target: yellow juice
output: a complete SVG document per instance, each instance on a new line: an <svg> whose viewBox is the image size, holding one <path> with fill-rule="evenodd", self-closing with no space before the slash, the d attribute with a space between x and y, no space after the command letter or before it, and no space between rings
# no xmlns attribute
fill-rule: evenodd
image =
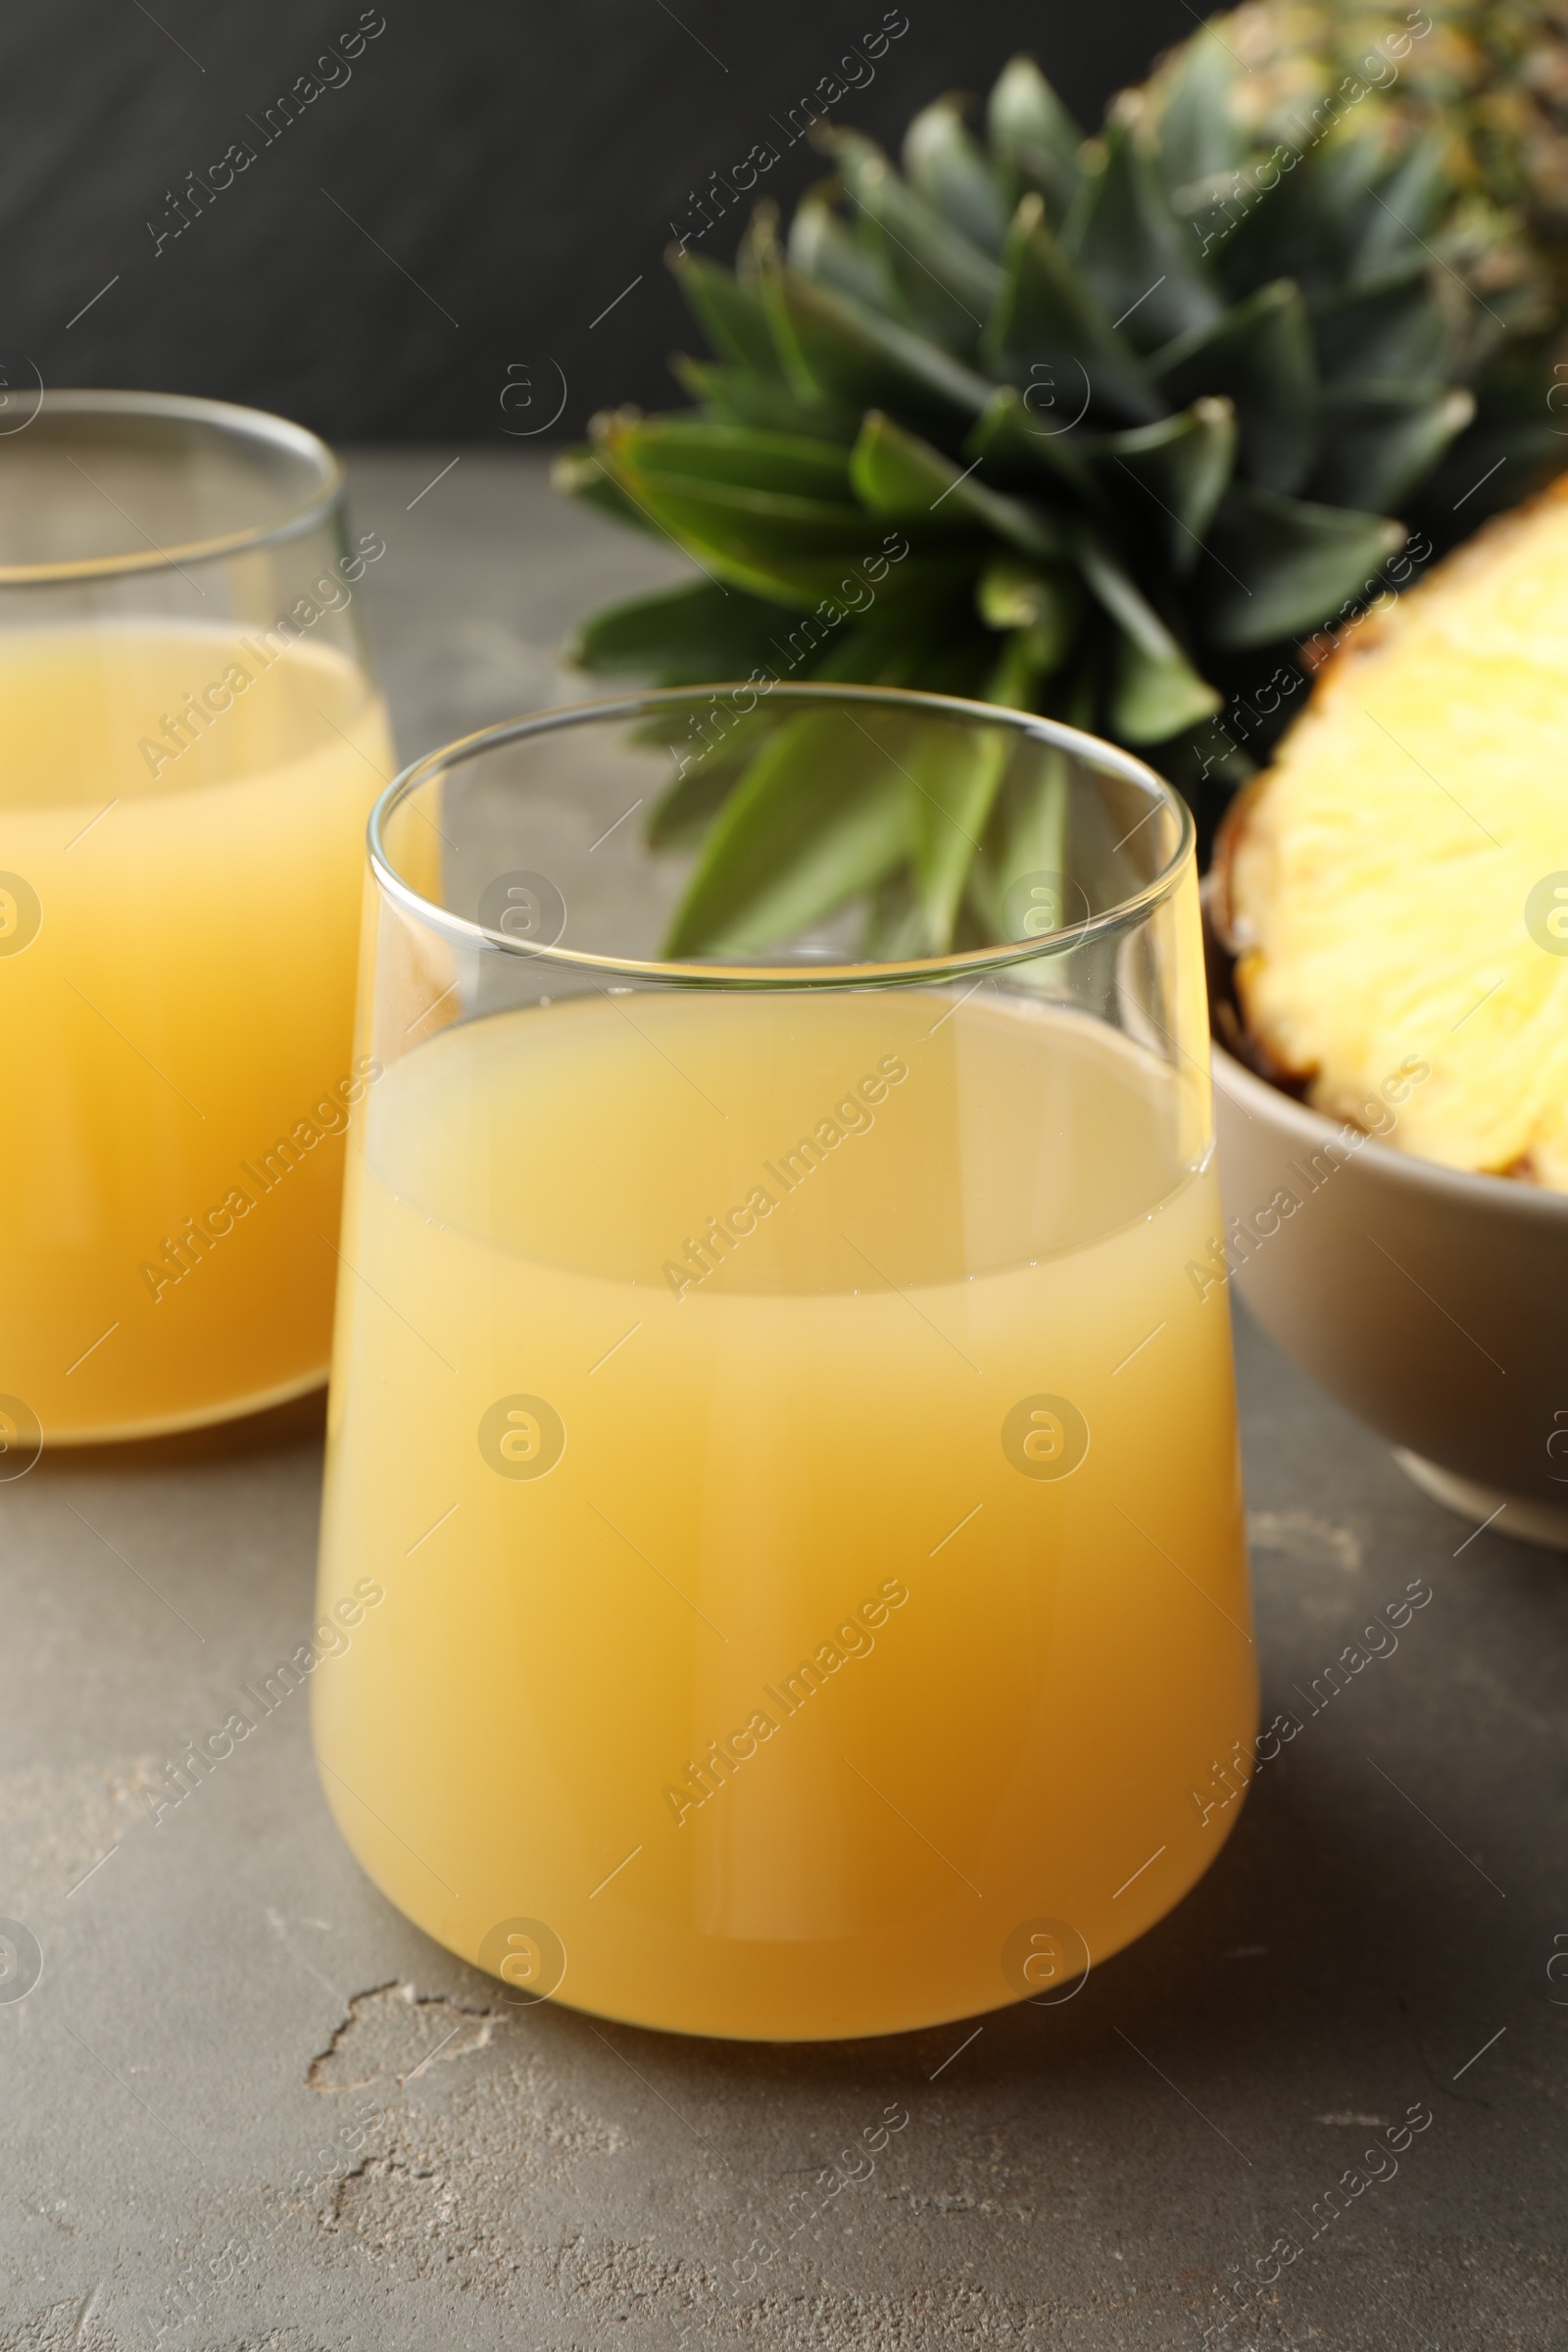
<svg viewBox="0 0 1568 2352"><path fill-rule="evenodd" d="M367 1078L352 1067L352 1011L367 811L392 762L384 713L358 667L331 648L219 629L148 626L17 631L0 638L0 1013L8 1141L0 1162L0 1387L40 1423L45 1443L139 1434L192 1424L301 1391L319 1378L328 1356L343 1130Z"/></svg>
<svg viewBox="0 0 1568 2352"><path fill-rule="evenodd" d="M785 998L643 993L501 1013L450 1028L387 1069L351 1138L313 1702L327 1799L376 1884L432 1936L511 1981L605 2015L692 2033L791 2039L899 2031L1058 1990L1163 1914L1206 1867L1234 1814L1194 1799L1252 1738L1256 1708L1227 1317L1185 1272L1221 1228L1213 1169L1182 1164L1176 1082L1128 1039L1024 998L898 990Z"/></svg>

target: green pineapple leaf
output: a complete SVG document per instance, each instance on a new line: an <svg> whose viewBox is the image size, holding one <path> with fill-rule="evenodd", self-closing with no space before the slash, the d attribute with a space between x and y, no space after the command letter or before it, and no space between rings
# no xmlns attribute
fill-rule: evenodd
<svg viewBox="0 0 1568 2352"><path fill-rule="evenodd" d="M1108 512L1111 502L1099 476L1086 437L1075 430L1087 402L1059 402L1055 386L1035 382L1026 392L1008 384L996 389L961 452L969 460L982 462L986 477L1004 488L1060 499L1065 496L1089 509Z"/></svg>
<svg viewBox="0 0 1568 2352"><path fill-rule="evenodd" d="M987 128L992 149L1020 191L1033 190L1046 200L1053 222L1059 225L1066 215L1081 179L1080 156L1085 137L1032 59L1020 56L1009 63L993 88L987 111Z"/></svg>
<svg viewBox="0 0 1568 2352"><path fill-rule="evenodd" d="M1234 404L1227 398L1204 397L1179 415L1152 425L1106 437L1102 454L1147 501L1152 501L1164 524L1150 514L1151 524L1162 542L1172 579L1183 580L1196 566L1218 503L1236 468L1238 435Z"/></svg>
<svg viewBox="0 0 1568 2352"><path fill-rule="evenodd" d="M1353 609L1375 592L1380 565L1405 539L1404 525L1386 517L1289 498L1266 490L1234 486L1221 503L1210 539L1211 580L1207 618L1209 631L1219 644L1232 649L1265 646Z"/></svg>
<svg viewBox="0 0 1568 2352"><path fill-rule="evenodd" d="M872 890L906 862L912 843L914 787L889 746L903 743L910 730L883 713L867 713L864 744L848 734L832 714L807 711L786 718L756 757L744 781L722 804L665 943L665 954L674 958L752 953L788 940L823 919L858 894Z"/></svg>
<svg viewBox="0 0 1568 2352"><path fill-rule="evenodd" d="M804 275L886 313L903 310L895 278L884 254L847 223L833 208L836 182L826 189L809 191L798 207L788 234L787 251L791 265Z"/></svg>
<svg viewBox="0 0 1568 2352"><path fill-rule="evenodd" d="M745 425L760 430L823 439L848 448L858 433L860 418L856 411L822 403L803 404L781 380L754 375L742 368L705 364L677 354L671 361L672 371L712 421Z"/></svg>
<svg viewBox="0 0 1568 2352"><path fill-rule="evenodd" d="M1176 64L1170 90L1160 117L1155 150L1164 188L1173 199L1197 183L1233 174L1247 155L1248 136L1231 109L1231 94L1239 74L1236 57L1215 31L1203 28L1184 45Z"/></svg>
<svg viewBox="0 0 1568 2352"><path fill-rule="evenodd" d="M642 417L634 413L607 421L597 437L613 442L618 463L650 479L722 484L750 492L778 494L801 501L846 504L852 495L848 455L824 440L679 416Z"/></svg>
<svg viewBox="0 0 1568 2352"><path fill-rule="evenodd" d="M1223 698L1194 670L1178 648L1162 655L1152 653L1143 639L1124 632L1121 638L1111 707L1117 733L1123 741L1138 747L1165 742L1220 709Z"/></svg>
<svg viewBox="0 0 1568 2352"><path fill-rule="evenodd" d="M906 318L920 333L963 358L972 358L985 319L995 303L1001 274L998 263L902 179L875 144L854 131L818 130L818 142L835 162L848 200L858 213L867 243L899 290Z"/></svg>
<svg viewBox="0 0 1568 2352"><path fill-rule="evenodd" d="M644 827L644 838L653 850L675 850L699 847L729 794L745 772L749 757L744 752L727 760L715 755L675 781L654 807Z"/></svg>
<svg viewBox="0 0 1568 2352"><path fill-rule="evenodd" d="M1336 382L1399 382L1442 389L1448 383L1454 359L1454 336L1443 306L1435 302L1427 270L1404 262L1311 306L1319 362L1326 379Z"/></svg>
<svg viewBox="0 0 1568 2352"><path fill-rule="evenodd" d="M959 103L949 96L925 108L911 121L901 152L905 172L913 190L979 250L1000 260L1006 230L1009 208L1005 200L1001 172L967 128Z"/></svg>
<svg viewBox="0 0 1568 2352"><path fill-rule="evenodd" d="M1365 209L1354 254L1354 279L1359 285L1410 252L1410 247L1438 231L1450 189L1443 153L1433 142L1415 142L1394 166L1369 183L1370 206Z"/></svg>
<svg viewBox="0 0 1568 2352"><path fill-rule="evenodd" d="M967 895L979 937L1035 936L1059 927L1067 910L1040 876L1065 875L1069 864L1067 826L1071 775L1066 756L1054 751L1030 764L1026 773L1004 776L981 851L969 871ZM1018 917L1010 902L1020 896L1029 902Z"/></svg>
<svg viewBox="0 0 1568 2352"><path fill-rule="evenodd" d="M788 379L801 399L840 402L862 410L881 405L951 435L961 433L984 407L992 389L988 381L901 323L843 291L817 283L792 268L779 265L763 279L769 318Z"/></svg>
<svg viewBox="0 0 1568 2352"><path fill-rule="evenodd" d="M1012 748L1006 729L967 727L922 729L908 751L908 778L914 790L912 866L916 900L923 917L928 953L942 953L952 945L956 920L971 864L980 853L981 841Z"/></svg>
<svg viewBox="0 0 1568 2352"><path fill-rule="evenodd" d="M601 610L582 626L570 649L571 660L598 672L644 675L666 687L748 676L754 665L765 663L782 619L776 604L701 581Z"/></svg>
<svg viewBox="0 0 1568 2352"><path fill-rule="evenodd" d="M667 537L656 520L621 482L617 480L593 447L581 445L562 453L552 464L551 478L554 488L607 514L611 518L660 537Z"/></svg>
<svg viewBox="0 0 1568 2352"><path fill-rule="evenodd" d="M1363 383L1330 388L1326 400L1323 451L1308 489L1317 502L1383 512L1399 505L1430 473L1450 443L1473 419L1476 403L1469 391Z"/></svg>
<svg viewBox="0 0 1568 2352"><path fill-rule="evenodd" d="M1107 137L1103 167L1088 181L1063 239L1102 311L1140 353L1148 354L1183 335L1210 326L1225 307L1220 293L1199 263L1196 241L1172 214L1158 185L1153 163L1125 126L1117 125Z"/></svg>
<svg viewBox="0 0 1568 2352"><path fill-rule="evenodd" d="M984 621L993 630L1018 633L1026 640L1030 669L1043 676L1058 668L1074 643L1083 615L1085 599L1075 573L1066 569L1046 572L1010 557L999 557L989 563L976 587L976 606Z"/></svg>
<svg viewBox="0 0 1568 2352"><path fill-rule="evenodd" d="M986 364L997 374L1019 384L1048 381L1054 391L1059 377L1066 397L1074 398L1081 378L1091 403L1135 422L1152 421L1165 407L1133 349L1119 342L1111 321L1049 223L1042 199L1033 193L1022 200L1007 235L1002 283L981 348Z"/></svg>
<svg viewBox="0 0 1568 2352"><path fill-rule="evenodd" d="M1301 487L1316 456L1321 422L1321 391L1308 312L1297 285L1285 278L1263 287L1206 324L1179 338L1152 360L1151 370L1173 406L1185 406L1206 394L1222 394L1234 404L1240 435L1240 465L1247 477L1264 488L1289 493Z"/></svg>
<svg viewBox="0 0 1568 2352"><path fill-rule="evenodd" d="M780 382L785 381L762 301L756 289L707 258L676 253L669 264L693 315L716 354L752 375Z"/></svg>
<svg viewBox="0 0 1568 2352"><path fill-rule="evenodd" d="M1224 700L1192 666L1177 639L1095 534L1086 528L1080 535L1077 554L1086 583L1120 631L1110 711L1120 740L1139 745L1162 741L1216 710Z"/></svg>
<svg viewBox="0 0 1568 2352"><path fill-rule="evenodd" d="M911 521L926 530L960 531L988 530L1033 557L1048 558L1065 553L1066 540L1058 524L1025 503L989 488L933 448L904 430L879 411L869 412L851 459L851 480L862 504L872 513Z"/></svg>

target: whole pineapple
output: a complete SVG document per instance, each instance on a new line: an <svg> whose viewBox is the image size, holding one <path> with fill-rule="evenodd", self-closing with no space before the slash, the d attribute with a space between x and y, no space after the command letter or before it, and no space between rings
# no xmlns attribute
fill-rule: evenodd
<svg viewBox="0 0 1568 2352"><path fill-rule="evenodd" d="M1290 140L1254 133L1238 87L1247 71L1219 33L1206 29L1162 69L1156 100L1126 96L1088 142L1030 61L1014 60L990 95L982 141L953 99L931 105L909 125L901 172L853 130L818 130L836 176L801 203L784 245L769 208L757 214L733 273L689 253L673 264L715 358L678 367L699 407L678 416L604 416L561 470L565 486L682 545L705 574L690 586L599 614L578 652L590 667L636 671L663 682L817 677L918 685L1048 711L1146 750L1197 798L1216 807L1294 707L1299 640L1347 615L1560 456L1541 382L1528 373L1529 268L1508 246L1507 223L1452 186L1441 141L1386 106L1348 107ZM819 914L859 896L906 954L995 936L995 900L983 877L1006 858L996 832L1016 819L972 778L962 783L962 841L939 892L919 887L925 815L912 803L906 832L841 825L855 857L800 841ZM732 760L654 811L652 839L703 843L673 937L688 955L752 943L747 894L759 869L743 760Z"/></svg>

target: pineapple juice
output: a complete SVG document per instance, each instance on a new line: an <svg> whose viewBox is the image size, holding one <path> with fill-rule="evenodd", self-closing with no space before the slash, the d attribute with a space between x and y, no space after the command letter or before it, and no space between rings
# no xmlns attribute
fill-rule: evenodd
<svg viewBox="0 0 1568 2352"><path fill-rule="evenodd" d="M149 625L18 631L0 638L0 1008L9 1144L0 1158L0 1387L40 1422L45 1442L139 1434L211 1418L312 1386L327 1360L346 1094L365 1087L350 1065L365 815L392 761L384 712L359 668L329 647L241 637L237 631ZM184 712L184 750L161 722ZM187 706L210 690L205 727Z"/></svg>
<svg viewBox="0 0 1568 2352"><path fill-rule="evenodd" d="M514 1984L641 2025L751 2037L801 2038L897 2031L1003 2005L1111 1952L1166 1912L1208 1864L1224 1832L1189 1794L1256 1724L1228 1320L1185 1275L1221 1226L1213 1165L1181 1165L1174 1080L1105 1026L1015 997L887 990L812 997L643 994L502 1013L450 1028L388 1068L351 1136L319 1601L355 1617L354 1586L373 1577L387 1599L315 1678L316 1732L328 1802L369 1875L421 1928Z"/></svg>

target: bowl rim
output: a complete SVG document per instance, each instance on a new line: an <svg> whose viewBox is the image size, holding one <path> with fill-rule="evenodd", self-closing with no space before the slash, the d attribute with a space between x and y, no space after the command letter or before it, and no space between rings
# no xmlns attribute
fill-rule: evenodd
<svg viewBox="0 0 1568 2352"><path fill-rule="evenodd" d="M1393 1148L1346 1122L1333 1121L1258 1076L1233 1055L1218 1038L1210 1036L1214 1084L1248 1114L1253 1106L1305 1143L1343 1142L1347 1136L1356 1136L1358 1158L1367 1155L1383 1177L1443 1200L1486 1212L1559 1223L1568 1218L1568 1195L1487 1173L1456 1169Z"/></svg>

